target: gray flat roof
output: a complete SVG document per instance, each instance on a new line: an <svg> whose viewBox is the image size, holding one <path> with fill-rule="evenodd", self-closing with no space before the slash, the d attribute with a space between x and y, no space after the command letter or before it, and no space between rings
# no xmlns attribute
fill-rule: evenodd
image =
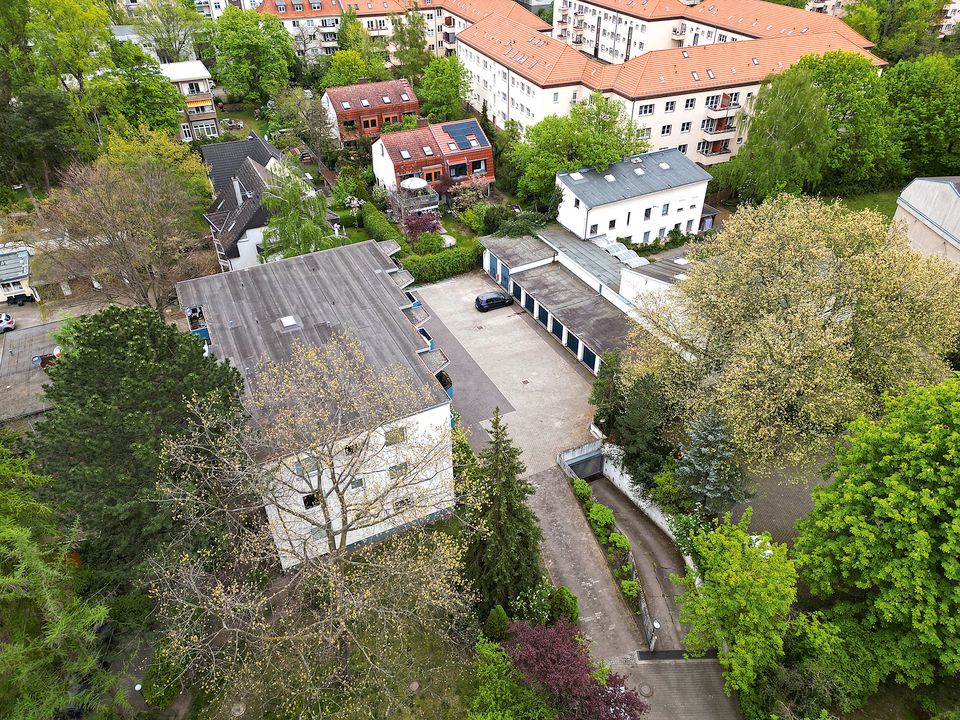
<svg viewBox="0 0 960 720"><path fill-rule="evenodd" d="M540 236L548 242L562 251L595 277L615 291L619 292L621 270L627 267L606 251L589 241L582 240L565 228L557 224L551 224L539 232Z"/></svg>
<svg viewBox="0 0 960 720"><path fill-rule="evenodd" d="M592 289L569 270L558 263L551 264L523 271L513 276L514 283L519 285L545 307L552 315L595 352L602 353L615 348L622 348L629 332L636 325L626 315Z"/></svg>
<svg viewBox="0 0 960 720"><path fill-rule="evenodd" d="M519 267L530 263L552 258L555 253L544 241L536 237L526 236L518 238L490 236L480 237L480 242L510 268Z"/></svg>
<svg viewBox="0 0 960 720"><path fill-rule="evenodd" d="M668 149L636 155L609 166L606 170L599 172L592 168L585 168L575 172L559 172L557 177L563 186L590 207L616 202L694 183L712 180L711 175L676 149Z"/></svg>
<svg viewBox="0 0 960 720"><path fill-rule="evenodd" d="M405 366L430 393L429 402L422 409L450 402L446 394L417 352L425 349L425 341L401 309L411 303L392 277L397 267L372 240L178 283L177 291L181 308L202 307L214 355L232 363L248 381L261 358L276 362L288 360L294 341L321 347L338 328L357 338L367 359L374 368ZM294 317L296 326L285 329L280 318Z"/></svg>
<svg viewBox="0 0 960 720"><path fill-rule="evenodd" d="M684 278L678 277L689 273L690 265L686 260L686 256L690 249L689 245L680 247L671 249L649 256L650 264L637 267L633 271L666 283L674 284Z"/></svg>
<svg viewBox="0 0 960 720"><path fill-rule="evenodd" d="M40 413L49 407L43 392L43 385L49 381L45 371L32 363L32 356L52 353L56 344L53 335L62 323L58 321L5 333L0 338L0 393L4 399L0 406L0 422L7 421ZM16 309L10 312L16 319Z"/></svg>

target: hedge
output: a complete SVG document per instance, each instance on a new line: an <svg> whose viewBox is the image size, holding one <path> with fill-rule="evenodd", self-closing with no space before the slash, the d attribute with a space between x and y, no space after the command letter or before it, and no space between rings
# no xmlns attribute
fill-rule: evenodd
<svg viewBox="0 0 960 720"><path fill-rule="evenodd" d="M365 202L360 209L360 216L364 227L371 236L377 240L395 240L405 244L405 239L402 233L395 226L390 223L385 214L381 211L371 202Z"/></svg>
<svg viewBox="0 0 960 720"><path fill-rule="evenodd" d="M409 255L403 258L404 268L409 271L418 284L430 283L445 279L454 275L478 268L483 251L483 247L478 243L472 243L454 247L435 254L423 255Z"/></svg>

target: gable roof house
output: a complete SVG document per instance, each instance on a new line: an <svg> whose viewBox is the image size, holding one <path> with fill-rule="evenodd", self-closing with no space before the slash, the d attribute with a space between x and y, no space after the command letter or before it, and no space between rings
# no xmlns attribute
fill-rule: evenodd
<svg viewBox="0 0 960 720"><path fill-rule="evenodd" d="M401 122L404 116L418 116L420 109L419 101L408 80L401 79L328 88L321 98L321 103L340 146L354 143L361 137L375 139L380 136L380 130L385 124Z"/></svg>
<svg viewBox="0 0 960 720"><path fill-rule="evenodd" d="M214 190L215 200L204 216L211 228L215 246L222 271L235 270L256 265L265 227L269 219L269 212L262 204L263 194L278 163L282 163L282 153L252 131L246 139L202 146L201 150Z"/></svg>

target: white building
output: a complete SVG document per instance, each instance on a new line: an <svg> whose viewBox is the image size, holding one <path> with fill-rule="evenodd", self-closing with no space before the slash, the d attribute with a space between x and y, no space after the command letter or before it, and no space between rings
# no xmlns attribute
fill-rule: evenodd
<svg viewBox="0 0 960 720"><path fill-rule="evenodd" d="M174 85L184 97L185 105L179 137L184 143L194 139L218 137L219 133L215 103L212 93L211 76L205 65L199 61L186 61L182 62L160 64L161 71Z"/></svg>
<svg viewBox="0 0 960 720"><path fill-rule="evenodd" d="M404 290L414 279L389 257L399 246L368 241L179 283L178 297L193 332L204 339L211 353L237 368L248 384L260 359L279 363L289 359L294 341L318 347L339 338L338 331L355 338L373 370L401 367L408 375L418 398L398 417L380 426L361 428L364 448L357 450L353 433L343 438L342 449L332 463L336 469L350 464L349 487L338 486L347 496L347 505L363 507L365 521L356 525L355 511L336 512L337 503L330 504L331 516L325 519L317 496L332 489L329 462L311 463L306 452L292 451L292 455L267 461L282 474L263 502L283 569L294 567L306 556L319 556L328 552L325 526L348 531L347 545L370 542L413 523L425 522L451 510L455 501L450 433L452 387L443 370L448 360L420 326L429 318L412 294Z"/></svg>
<svg viewBox="0 0 960 720"><path fill-rule="evenodd" d="M558 210L558 222L583 240L590 240L604 247L615 242L646 244L665 238L669 231L675 229L683 233L699 232L712 226L712 216L703 217L704 200L711 175L677 150L672 149L638 155L614 164L601 173L589 167L578 171L558 173L556 181L563 194Z"/></svg>
<svg viewBox="0 0 960 720"><path fill-rule="evenodd" d="M911 247L924 254L940 256L960 265L960 176L919 178L913 180L902 192L898 199L894 222L904 225Z"/></svg>
<svg viewBox="0 0 960 720"><path fill-rule="evenodd" d="M958 26L960 26L960 0L951 0L944 5L942 17L940 24L939 33L941 37L958 31Z"/></svg>
<svg viewBox="0 0 960 720"><path fill-rule="evenodd" d="M0 303L24 305L25 300L31 302L39 298L37 292L33 287L31 281L31 256L35 253L32 248L16 243L0 244Z"/></svg>
<svg viewBox="0 0 960 720"><path fill-rule="evenodd" d="M560 40L529 32L527 28L501 16L490 16L458 34L458 55L471 75L471 102L476 109L486 105L488 116L498 127L513 119L525 128L551 115L567 115L571 107L596 90L620 103L626 115L643 129L654 149L675 148L697 163L708 165L728 159L744 140L735 120L737 113L769 75L784 70L805 55L841 50L862 54L879 67L885 63L844 34L829 32L792 34L781 37L649 51L620 64L605 64L586 56Z"/></svg>
<svg viewBox="0 0 960 720"><path fill-rule="evenodd" d="M197 11L199 13L210 19L215 20L220 17L229 5L233 5L240 9L254 9L256 6L256 0L194 0L193 4ZM135 17L139 6L143 4L143 0L124 0L124 5L130 17Z"/></svg>

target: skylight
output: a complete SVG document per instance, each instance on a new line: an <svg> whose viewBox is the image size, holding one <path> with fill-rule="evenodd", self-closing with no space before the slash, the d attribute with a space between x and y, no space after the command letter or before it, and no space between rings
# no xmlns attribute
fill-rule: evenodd
<svg viewBox="0 0 960 720"><path fill-rule="evenodd" d="M385 95L386 96L382 96L382 99L384 103L389 104L391 101L390 97Z"/></svg>
<svg viewBox="0 0 960 720"><path fill-rule="evenodd" d="M369 101L366 99L361 99L361 105L364 107L369 107L370 105Z"/></svg>
<svg viewBox="0 0 960 720"><path fill-rule="evenodd" d="M427 156L431 156L434 154L432 148L429 146L422 146L423 153Z"/></svg>
<svg viewBox="0 0 960 720"><path fill-rule="evenodd" d="M343 109L351 109L351 104L347 101L343 101L342 100L341 105Z"/></svg>
<svg viewBox="0 0 960 720"><path fill-rule="evenodd" d="M579 172L571 172L569 176L571 179L576 180L581 180L583 179L583 175Z"/></svg>
<svg viewBox="0 0 960 720"><path fill-rule="evenodd" d="M614 182L616 179L614 175L610 174L606 174L604 177L607 182Z"/></svg>
<svg viewBox="0 0 960 720"><path fill-rule="evenodd" d="M281 325L285 328L289 328L293 327L297 324L294 316L285 316L280 318Z"/></svg>
<svg viewBox="0 0 960 720"><path fill-rule="evenodd" d="M670 169L670 165L668 163L664 162L660 162L659 164L659 168L665 170L666 170Z"/></svg>
<svg viewBox="0 0 960 720"><path fill-rule="evenodd" d="M400 96L401 100L404 101L409 101L409 95L405 93L401 93Z"/></svg>
<svg viewBox="0 0 960 720"><path fill-rule="evenodd" d="M697 71L691 71L691 74L694 81L699 81L700 77Z"/></svg>
<svg viewBox="0 0 960 720"><path fill-rule="evenodd" d="M707 70L707 74L710 79L715 79L715 75L712 69L708 68Z"/></svg>
<svg viewBox="0 0 960 720"><path fill-rule="evenodd" d="M684 50L682 53L683 58L689 58L689 54L688 52Z"/></svg>
<svg viewBox="0 0 960 720"><path fill-rule="evenodd" d="M412 158L408 150L404 149L400 150L400 156L404 159L408 159Z"/></svg>
<svg viewBox="0 0 960 720"><path fill-rule="evenodd" d="M639 176L640 176L644 175L644 171L643 169L638 167L634 169L634 173Z"/></svg>
<svg viewBox="0 0 960 720"><path fill-rule="evenodd" d="M447 147L451 150L455 150L458 149L457 144L454 142L449 142Z"/></svg>
<svg viewBox="0 0 960 720"><path fill-rule="evenodd" d="M759 65L759 60L757 57L753 57L752 60L752 64L756 66Z"/></svg>

